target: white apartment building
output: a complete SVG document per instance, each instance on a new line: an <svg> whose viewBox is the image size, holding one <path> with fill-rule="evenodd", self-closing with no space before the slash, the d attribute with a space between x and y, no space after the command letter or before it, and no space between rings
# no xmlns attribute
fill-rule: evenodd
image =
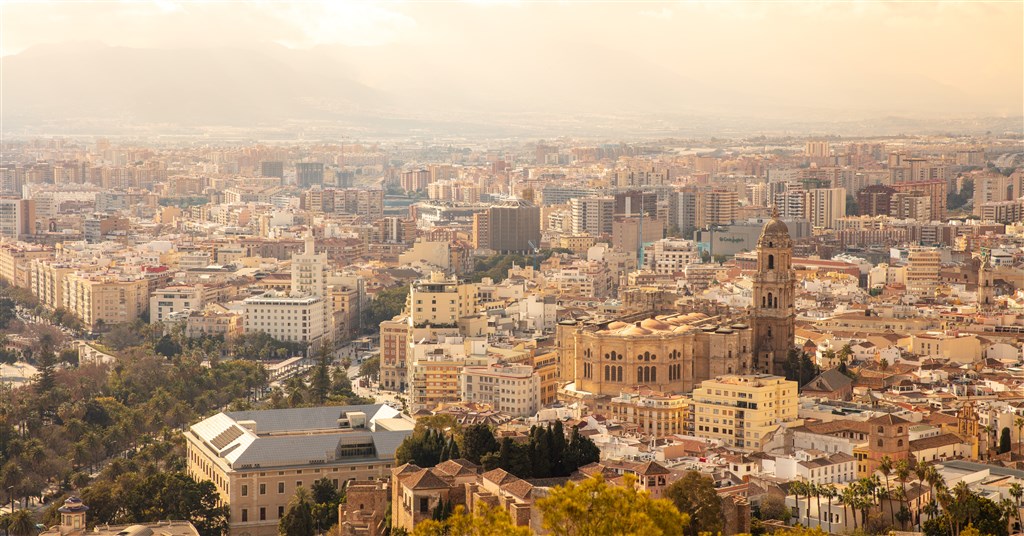
<svg viewBox="0 0 1024 536"><path fill-rule="evenodd" d="M683 272L687 265L700 263L700 256L695 243L690 240L666 238L654 242L645 248L645 259L646 268L658 274L670 275Z"/></svg>
<svg viewBox="0 0 1024 536"><path fill-rule="evenodd" d="M204 305L204 294L202 285L194 286L174 286L158 289L151 294L150 301L150 323L158 323L167 320L169 315L186 311L201 311Z"/></svg>
<svg viewBox="0 0 1024 536"><path fill-rule="evenodd" d="M611 235L615 202L614 197L608 196L572 198L569 203L571 223L570 230L573 235L588 235L592 236Z"/></svg>
<svg viewBox="0 0 1024 536"><path fill-rule="evenodd" d="M540 408L540 378L531 365L494 363L486 366L466 366L460 377L460 393L463 401L490 405L493 409L517 417L534 416Z"/></svg>
<svg viewBox="0 0 1024 536"><path fill-rule="evenodd" d="M261 296L251 297L243 300L245 314L244 327L245 333L263 332L278 340L289 342L299 342L309 344L318 343L328 332L323 298L318 296L291 297L275 293L268 293Z"/></svg>

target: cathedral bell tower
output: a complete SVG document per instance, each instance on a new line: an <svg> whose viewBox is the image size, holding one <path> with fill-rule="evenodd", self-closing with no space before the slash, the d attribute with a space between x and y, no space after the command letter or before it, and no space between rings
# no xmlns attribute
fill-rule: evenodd
<svg viewBox="0 0 1024 536"><path fill-rule="evenodd" d="M756 246L757 270L754 278L751 320L754 347L753 368L759 372L783 375L783 366L787 360L789 350L794 346L795 316L795 278L792 268L792 258L793 244L786 224L779 219L778 211L774 208L771 220L765 224Z"/></svg>
<svg viewBox="0 0 1024 536"><path fill-rule="evenodd" d="M992 273L989 269L989 255L983 254L980 258L978 281L977 300L979 307L985 308L990 307L994 304L994 294L993 277Z"/></svg>

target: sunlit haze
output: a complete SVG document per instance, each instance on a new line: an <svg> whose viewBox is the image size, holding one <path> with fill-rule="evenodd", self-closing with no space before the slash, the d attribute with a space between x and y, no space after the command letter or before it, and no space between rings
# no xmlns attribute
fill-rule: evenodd
<svg viewBox="0 0 1024 536"><path fill-rule="evenodd" d="M912 120L1021 117L1024 100L1024 2L836 3L529 3L511 2L375 3L349 2L299 3L169 2L17 3L3 5L5 112L8 130L26 127L26 120L118 115L139 123L223 124L240 125L293 120L329 119L335 113L354 112L340 121L373 129L375 114L400 121L461 120L477 125L509 125L505 114L522 114L517 127L546 129L584 112L628 123L639 114L658 114L667 124L646 126L669 130L710 117L709 129L759 130L822 129L828 123L898 118ZM178 89L206 85L217 89L211 94L191 95Z"/></svg>

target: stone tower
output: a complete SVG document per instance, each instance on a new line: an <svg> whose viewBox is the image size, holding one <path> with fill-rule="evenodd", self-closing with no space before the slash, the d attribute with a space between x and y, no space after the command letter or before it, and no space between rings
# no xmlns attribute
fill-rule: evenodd
<svg viewBox="0 0 1024 536"><path fill-rule="evenodd" d="M754 278L751 323L753 330L753 367L755 371L783 375L783 366L794 343L795 301L795 278L792 266L793 243L786 224L780 220L776 208L769 222L765 224L756 246L757 270Z"/></svg>
<svg viewBox="0 0 1024 536"><path fill-rule="evenodd" d="M990 307L994 304L994 296L993 277L989 267L989 258L987 254L983 254L980 258L978 281L977 298L978 306L983 308Z"/></svg>

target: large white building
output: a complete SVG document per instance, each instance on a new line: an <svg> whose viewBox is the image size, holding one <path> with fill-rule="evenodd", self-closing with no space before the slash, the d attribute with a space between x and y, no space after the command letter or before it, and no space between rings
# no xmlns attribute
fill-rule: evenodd
<svg viewBox="0 0 1024 536"><path fill-rule="evenodd" d="M245 314L244 329L245 333L263 332L278 340L289 342L299 342L309 344L320 343L327 332L326 326L324 298L316 296L293 297L274 293L269 293L261 296L251 297L243 300Z"/></svg>
<svg viewBox="0 0 1024 536"><path fill-rule="evenodd" d="M654 242L645 248L645 264L647 269L659 274L670 275L683 272L687 265L700 263L700 256L695 243L690 240L666 238Z"/></svg>
<svg viewBox="0 0 1024 536"><path fill-rule="evenodd" d="M158 289L151 294L150 301L150 323L156 323L166 321L170 315L187 311L201 311L204 305L204 293L202 285L194 286L174 286Z"/></svg>
<svg viewBox="0 0 1024 536"><path fill-rule="evenodd" d="M306 235L304 253L292 255L291 293L287 295L273 292L245 299L243 303L245 312L244 329L246 333L263 332L278 340L316 345L331 337L331 324L330 303L326 296L327 263L326 254L316 254L312 235Z"/></svg>

